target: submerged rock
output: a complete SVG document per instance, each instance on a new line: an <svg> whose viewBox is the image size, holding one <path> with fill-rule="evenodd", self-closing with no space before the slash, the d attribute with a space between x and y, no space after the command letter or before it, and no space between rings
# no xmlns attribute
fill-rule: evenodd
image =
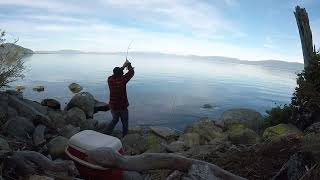
<svg viewBox="0 0 320 180"><path fill-rule="evenodd" d="M263 134L263 137L265 140L270 139L286 136L295 137L301 137L303 134L298 128L291 124L278 124L278 125L266 128Z"/></svg>
<svg viewBox="0 0 320 180"><path fill-rule="evenodd" d="M44 86L35 86L34 88L33 86L33 91L41 92L44 91L45 87L44 89Z"/></svg>
<svg viewBox="0 0 320 180"><path fill-rule="evenodd" d="M239 109L231 109L224 112L222 114L220 118L222 124L228 128L230 125L235 124L243 124L250 129L254 130L255 131L259 131L260 128L263 122L263 118L261 114L258 112L254 110L250 109L241 108Z"/></svg>
<svg viewBox="0 0 320 180"><path fill-rule="evenodd" d="M79 84L75 83L71 83L68 87L70 91L74 93L78 93L83 89Z"/></svg>
<svg viewBox="0 0 320 180"><path fill-rule="evenodd" d="M208 104L204 104L202 107L202 108L207 109L212 109L214 107L212 105Z"/></svg>
<svg viewBox="0 0 320 180"><path fill-rule="evenodd" d="M88 92L81 92L83 93L76 94L70 101L67 105L66 110L68 110L72 108L77 107L81 109L85 114L87 118L92 118L94 113L94 109L96 100L94 99L93 95Z"/></svg>
<svg viewBox="0 0 320 180"><path fill-rule="evenodd" d="M17 91L20 92L25 90L27 88L25 86L21 85L17 85L16 88Z"/></svg>

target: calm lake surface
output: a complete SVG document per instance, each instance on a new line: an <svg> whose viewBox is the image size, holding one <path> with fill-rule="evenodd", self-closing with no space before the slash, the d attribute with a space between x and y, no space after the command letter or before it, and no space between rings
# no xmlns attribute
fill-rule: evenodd
<svg viewBox="0 0 320 180"><path fill-rule="evenodd" d="M236 63L223 63L212 60L199 60L184 58L153 57L148 58L141 55L131 57L132 64L135 68L136 74L127 86L129 101L130 124L153 125L162 125L182 129L185 125L202 117L218 118L222 112L228 109L241 107L254 109L262 113L278 104L288 103L296 85L296 74L292 72ZM54 98L58 100L64 105L70 100L73 95L68 89L68 85L73 82L79 83L87 91L93 94L97 100L108 101L109 95L106 79L112 72L113 66L121 66L125 57L120 55L77 54L35 54L26 58L27 68L24 79L14 84L25 85L26 89L23 96L39 102L45 98ZM99 113L94 117L102 121L111 121L110 111L105 113ZM32 91L32 87L37 85L45 85L45 91L39 93ZM205 109L201 107L205 104L213 105L213 109Z"/></svg>

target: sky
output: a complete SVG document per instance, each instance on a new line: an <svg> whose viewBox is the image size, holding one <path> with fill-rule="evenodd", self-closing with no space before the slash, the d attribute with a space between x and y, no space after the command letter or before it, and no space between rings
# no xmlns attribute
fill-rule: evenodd
<svg viewBox="0 0 320 180"><path fill-rule="evenodd" d="M19 38L18 44L33 50L52 50L71 49L84 51L107 52L113 52L126 51L129 43L133 41L130 51L158 52L185 55L216 56L234 57L245 60L281 60L293 62L303 62L300 40L296 23L293 13L295 5L299 5L306 8L308 12L313 33L314 42L319 48L320 44L320 0L314 0L85 0L0 0L0 29L5 30L7 34L8 40Z"/></svg>

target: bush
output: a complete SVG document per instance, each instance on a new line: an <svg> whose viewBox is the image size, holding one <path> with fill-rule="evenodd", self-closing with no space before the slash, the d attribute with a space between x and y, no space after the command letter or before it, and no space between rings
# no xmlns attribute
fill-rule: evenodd
<svg viewBox="0 0 320 180"><path fill-rule="evenodd" d="M292 115L292 111L293 109L291 105L285 105L283 106L278 106L274 108L270 109L272 110L268 110L265 112L269 115L265 118L263 129L267 128L268 127L277 125L281 123L289 123Z"/></svg>
<svg viewBox="0 0 320 180"><path fill-rule="evenodd" d="M291 120L291 123L295 124L299 128L303 130L304 129L315 122L320 121L320 55L317 51L311 59L310 64L302 73L298 74L297 82L297 86L293 95L291 104L293 108L293 112Z"/></svg>
<svg viewBox="0 0 320 180"><path fill-rule="evenodd" d="M21 53L18 51L20 50L15 47L15 44L6 43L5 35L4 31L0 30L0 89L8 86L8 84L18 79L23 77L24 63L22 59Z"/></svg>

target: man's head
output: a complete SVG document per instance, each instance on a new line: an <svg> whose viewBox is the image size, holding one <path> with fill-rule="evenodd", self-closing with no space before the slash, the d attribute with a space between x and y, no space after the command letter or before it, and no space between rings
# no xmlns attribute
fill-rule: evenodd
<svg viewBox="0 0 320 180"><path fill-rule="evenodd" d="M119 77L123 75L123 70L119 67L115 67L113 70L113 74L117 77Z"/></svg>

